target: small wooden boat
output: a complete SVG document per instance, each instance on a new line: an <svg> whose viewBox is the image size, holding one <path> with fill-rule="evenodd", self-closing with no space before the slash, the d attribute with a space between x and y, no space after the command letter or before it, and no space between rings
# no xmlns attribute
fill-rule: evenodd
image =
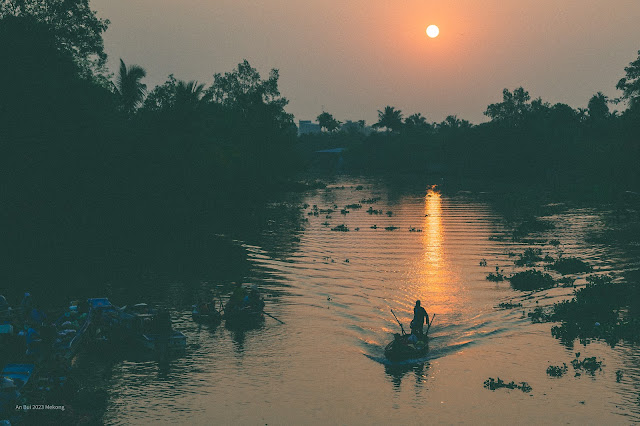
<svg viewBox="0 0 640 426"><path fill-rule="evenodd" d="M399 334L395 332L394 336L394 340L387 345L384 352L386 358L392 362L403 361L411 359L417 359L423 357L428 351L428 338L426 334L418 335Z"/></svg>
<svg viewBox="0 0 640 426"><path fill-rule="evenodd" d="M260 301L262 303L245 305L241 303L236 303L229 301L225 307L224 316L227 326L236 327L251 327L259 325L260 323L264 321L264 315L263 310L264 302Z"/></svg>
<svg viewBox="0 0 640 426"><path fill-rule="evenodd" d="M167 311L157 311L151 308L147 305L142 303L133 306L131 309L126 309L121 313L122 325L127 332L129 339L146 349L153 350L180 350L186 348L186 336L180 331L173 330L170 317Z"/></svg>
<svg viewBox="0 0 640 426"><path fill-rule="evenodd" d="M219 323L222 319L222 315L215 307L212 309L207 306L204 310L202 304L198 305L193 305L192 316L195 322L210 324L215 324Z"/></svg>

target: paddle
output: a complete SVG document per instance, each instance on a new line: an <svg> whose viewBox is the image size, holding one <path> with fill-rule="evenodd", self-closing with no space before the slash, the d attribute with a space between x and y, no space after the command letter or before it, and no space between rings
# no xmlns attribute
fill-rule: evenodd
<svg viewBox="0 0 640 426"><path fill-rule="evenodd" d="M434 313L431 321L429 322L428 327L425 333L425 335L427 335L432 323L433 323L434 319L436 314Z"/></svg>
<svg viewBox="0 0 640 426"><path fill-rule="evenodd" d="M263 310L262 312L266 315L270 317L283 324L285 324L284 322L279 319L268 313Z"/></svg>
<svg viewBox="0 0 640 426"><path fill-rule="evenodd" d="M405 332L402 325L395 314L391 308L391 312L395 318L401 328L402 334L403 336L407 334Z"/></svg>

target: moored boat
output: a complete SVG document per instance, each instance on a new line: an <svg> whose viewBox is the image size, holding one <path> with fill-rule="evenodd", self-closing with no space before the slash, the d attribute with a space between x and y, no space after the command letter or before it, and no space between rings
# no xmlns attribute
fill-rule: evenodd
<svg viewBox="0 0 640 426"><path fill-rule="evenodd" d="M28 383L34 369L34 364L9 364L5 366L0 374L0 413L8 412L10 407L20 398L20 393Z"/></svg>

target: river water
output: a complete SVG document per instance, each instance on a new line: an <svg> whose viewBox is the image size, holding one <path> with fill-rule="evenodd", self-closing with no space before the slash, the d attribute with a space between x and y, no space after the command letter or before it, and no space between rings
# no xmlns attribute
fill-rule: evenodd
<svg viewBox="0 0 640 426"><path fill-rule="evenodd" d="M508 252L519 253L531 245L512 242L504 220L479 193L440 194L430 183L399 192L374 179L336 178L327 189L311 191L299 199L273 203L261 234L235 242L245 248L251 264L245 283L257 284L265 295L266 311L283 321L284 325L268 317L261 328L241 332L195 324L187 307L194 293L193 284L168 283L165 300L181 300L173 306L174 327L187 335L188 347L185 353L167 360L131 357L113 359L109 363L84 360L106 385L106 424L390 424L459 423L622 424L640 421L640 350L624 344L611 348L599 342L567 348L550 335L550 324L532 324L526 314L539 306L548 306L573 294L570 287L531 293L511 290L508 281L493 283L484 278L498 267L506 275L519 271ZM596 268L596 273L621 273L639 267L638 257L613 246L585 242L593 231L605 226L599 209L572 209L548 218L557 228L532 237L560 240L560 246L536 245L546 253L579 256ZM391 313L392 308L407 330L415 300L420 299L430 315L435 314L428 354L422 359L393 365L384 359L384 347L400 329ZM570 364L577 352L603 360L603 371L576 376ZM528 383L533 390L484 389L483 382L489 378ZM230 282L197 282L196 294L211 294L230 287ZM546 374L547 366L569 364L569 374L557 379ZM298 224L280 218L295 205L301 206ZM357 202L364 207L341 214L341 208ZM499 309L498 304L507 302L523 304L515 309ZM319 210L332 209L337 211L314 214L314 204ZM349 232L331 230L344 223ZM577 286L585 284L584 276L578 275ZM383 214L367 213L369 207ZM624 374L617 382L615 371Z"/></svg>

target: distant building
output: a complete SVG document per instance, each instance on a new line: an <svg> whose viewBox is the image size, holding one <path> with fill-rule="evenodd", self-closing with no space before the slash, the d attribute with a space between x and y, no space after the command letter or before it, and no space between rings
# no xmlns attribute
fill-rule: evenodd
<svg viewBox="0 0 640 426"><path fill-rule="evenodd" d="M305 134L312 134L321 133L321 129L320 125L309 120L300 120L299 122L298 131L298 135Z"/></svg>

